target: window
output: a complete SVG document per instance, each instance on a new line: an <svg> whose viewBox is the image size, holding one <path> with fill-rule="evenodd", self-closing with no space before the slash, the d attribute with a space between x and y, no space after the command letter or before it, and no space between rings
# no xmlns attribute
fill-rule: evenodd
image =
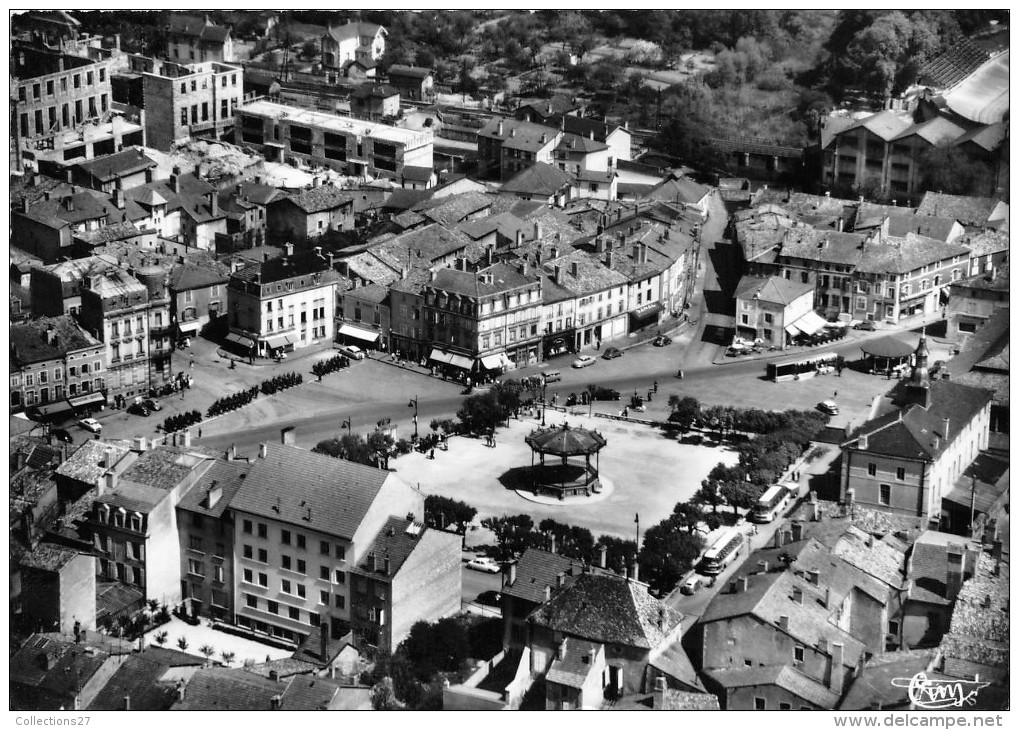
<svg viewBox="0 0 1019 730"><path fill-rule="evenodd" d="M298 597L302 598L306 598L306 588L304 584L296 584L297 593Z"/></svg>
<svg viewBox="0 0 1019 730"><path fill-rule="evenodd" d="M268 575L265 573L258 573L258 585L262 587L268 587Z"/></svg>
<svg viewBox="0 0 1019 730"><path fill-rule="evenodd" d="M799 664L803 663L805 654L804 648L798 646L794 648L794 663Z"/></svg>
<svg viewBox="0 0 1019 730"><path fill-rule="evenodd" d="M888 633L898 637L899 629L899 622L896 620L889 620L888 625Z"/></svg>
<svg viewBox="0 0 1019 730"><path fill-rule="evenodd" d="M243 557L250 560L253 556L253 550L251 545L243 545Z"/></svg>
<svg viewBox="0 0 1019 730"><path fill-rule="evenodd" d="M867 470L869 476L876 476L877 471L877 467L876 463L870 462L872 463L868 463Z"/></svg>
<svg viewBox="0 0 1019 730"><path fill-rule="evenodd" d="M260 548L258 551L258 561L262 563L268 563L267 550Z"/></svg>
<svg viewBox="0 0 1019 730"><path fill-rule="evenodd" d="M309 622L311 626L316 627L320 626L320 617L318 614L309 612Z"/></svg>
<svg viewBox="0 0 1019 730"><path fill-rule="evenodd" d="M288 612L289 618L295 620L300 620L300 610L295 607L289 607Z"/></svg>
<svg viewBox="0 0 1019 730"><path fill-rule="evenodd" d="M320 579L329 581L330 576L330 570L328 566L320 566Z"/></svg>
<svg viewBox="0 0 1019 730"><path fill-rule="evenodd" d="M779 705L779 709L781 710L788 711L792 709L791 704L789 703L784 702L780 702Z"/></svg>
<svg viewBox="0 0 1019 730"><path fill-rule="evenodd" d="M267 525L263 523L258 523L258 537L263 539L267 539L268 529Z"/></svg>
<svg viewBox="0 0 1019 730"><path fill-rule="evenodd" d="M286 570L292 570L292 564L291 557L287 555L283 555L281 558L281 567Z"/></svg>
<svg viewBox="0 0 1019 730"><path fill-rule="evenodd" d="M335 607L341 609L345 608L345 597L341 595L334 595L334 601Z"/></svg>
<svg viewBox="0 0 1019 730"><path fill-rule="evenodd" d="M328 556L330 553L330 543L327 541L320 541L320 554Z"/></svg>
<svg viewBox="0 0 1019 730"><path fill-rule="evenodd" d="M320 591L319 604L324 605L329 605L329 591Z"/></svg>
<svg viewBox="0 0 1019 730"><path fill-rule="evenodd" d="M254 579L253 570L246 568L243 571L243 581L247 583L253 583Z"/></svg>
<svg viewBox="0 0 1019 730"><path fill-rule="evenodd" d="M766 323L771 324L773 323L773 314L767 313L764 315L764 319Z"/></svg>
<svg viewBox="0 0 1019 730"><path fill-rule="evenodd" d="M890 505L891 486L887 484L881 484L879 488L879 503L883 505Z"/></svg>
<svg viewBox="0 0 1019 730"><path fill-rule="evenodd" d="M341 560L345 560L345 547L340 545L335 545L335 557Z"/></svg>
<svg viewBox="0 0 1019 730"><path fill-rule="evenodd" d="M281 542L286 545L291 545L291 532L288 530L282 530L281 535Z"/></svg>
<svg viewBox="0 0 1019 730"><path fill-rule="evenodd" d="M283 593L290 594L292 593L292 588L291 581L287 579L283 579L281 582L281 589Z"/></svg>
<svg viewBox="0 0 1019 730"><path fill-rule="evenodd" d="M306 574L306 561L302 559L297 559L297 572L302 574Z"/></svg>
<svg viewBox="0 0 1019 730"><path fill-rule="evenodd" d="M243 522L243 532L246 534L252 534L253 524L251 520L244 519Z"/></svg>
<svg viewBox="0 0 1019 730"><path fill-rule="evenodd" d="M274 614L278 615L279 611L279 606L277 602L272 600L267 601L268 608L268 612Z"/></svg>
<svg viewBox="0 0 1019 730"><path fill-rule="evenodd" d="M896 470L896 477L898 481L905 481L905 467L898 467Z"/></svg>
<svg viewBox="0 0 1019 730"><path fill-rule="evenodd" d="M759 697L754 697L754 709L757 711L762 711L766 710L766 699Z"/></svg>
<svg viewBox="0 0 1019 730"><path fill-rule="evenodd" d="M335 572L335 578L334 582L338 584L345 584L345 573L338 569Z"/></svg>
<svg viewBox="0 0 1019 730"><path fill-rule="evenodd" d="M200 576L204 576L204 564L200 561L192 559L188 560L189 573L193 575Z"/></svg>
<svg viewBox="0 0 1019 730"><path fill-rule="evenodd" d="M258 598L253 595L245 594L246 603L247 607L258 609Z"/></svg>
<svg viewBox="0 0 1019 730"><path fill-rule="evenodd" d="M214 573L213 578L215 582L224 583L224 569L222 565L213 565Z"/></svg>
<svg viewBox="0 0 1019 730"><path fill-rule="evenodd" d="M299 534L296 536L296 540L298 549L306 549L306 536Z"/></svg>
<svg viewBox="0 0 1019 730"><path fill-rule="evenodd" d="M189 549L197 551L202 552L202 540L199 536L190 535L189 538Z"/></svg>

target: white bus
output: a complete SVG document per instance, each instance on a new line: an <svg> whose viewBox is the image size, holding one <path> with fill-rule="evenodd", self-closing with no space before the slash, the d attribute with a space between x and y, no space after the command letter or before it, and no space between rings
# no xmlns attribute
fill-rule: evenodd
<svg viewBox="0 0 1019 730"><path fill-rule="evenodd" d="M793 495L789 489L782 485L771 485L764 493L756 503L750 516L751 521L758 523L768 523L773 521L789 503Z"/></svg>
<svg viewBox="0 0 1019 730"><path fill-rule="evenodd" d="M698 572L708 575L716 575L722 572L729 564L735 560L744 541L743 535L735 529L729 529L722 533L705 553Z"/></svg>

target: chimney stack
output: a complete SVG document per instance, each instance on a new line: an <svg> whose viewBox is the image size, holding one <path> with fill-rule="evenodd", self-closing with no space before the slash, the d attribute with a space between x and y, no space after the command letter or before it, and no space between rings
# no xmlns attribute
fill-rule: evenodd
<svg viewBox="0 0 1019 730"><path fill-rule="evenodd" d="M632 580L635 582L639 581L639 561L635 558L632 563Z"/></svg>
<svg viewBox="0 0 1019 730"><path fill-rule="evenodd" d="M123 210L125 206L125 202L123 190L118 188L113 191L113 200L114 204L117 209Z"/></svg>
<svg viewBox="0 0 1019 730"><path fill-rule="evenodd" d="M504 587L509 587L515 584L516 578L516 570L517 566L515 562L511 562L507 567L506 582Z"/></svg>
<svg viewBox="0 0 1019 730"><path fill-rule="evenodd" d="M737 580L737 592L746 592L749 587L749 576L740 576Z"/></svg>
<svg viewBox="0 0 1019 730"><path fill-rule="evenodd" d="M797 521L792 523L792 542L799 542L803 537L803 526L802 522Z"/></svg>
<svg viewBox="0 0 1019 730"><path fill-rule="evenodd" d="M793 602L799 605L803 605L803 593L802 589L798 586L794 586L792 594L792 598Z"/></svg>
<svg viewBox="0 0 1019 730"><path fill-rule="evenodd" d="M603 569L607 569L607 546L603 544L598 548L599 560L599 566Z"/></svg>
<svg viewBox="0 0 1019 730"><path fill-rule="evenodd" d="M547 602L551 599L551 586L547 585L544 588L544 601Z"/></svg>
<svg viewBox="0 0 1019 730"><path fill-rule="evenodd" d="M182 436L183 436L181 445L185 448L191 448L191 433L190 429L184 429Z"/></svg>
<svg viewBox="0 0 1019 730"><path fill-rule="evenodd" d="M844 644L841 642L833 642L831 648L831 665L829 687L835 694L841 696L843 688L844 678L844 667L843 663L844 649Z"/></svg>
<svg viewBox="0 0 1019 730"><path fill-rule="evenodd" d="M667 681L665 676L660 675L655 679L652 709L657 710L664 710L667 687Z"/></svg>
<svg viewBox="0 0 1019 730"><path fill-rule="evenodd" d="M961 588L964 576L965 560L964 547L956 543L949 543L946 548L947 554L946 597L949 601L954 601Z"/></svg>
<svg viewBox="0 0 1019 730"><path fill-rule="evenodd" d="M285 445L296 445L296 436L295 427L292 426L281 429L281 443Z"/></svg>
<svg viewBox="0 0 1019 730"><path fill-rule="evenodd" d="M789 623L789 615L780 615L778 623L779 627L784 631L788 631Z"/></svg>
<svg viewBox="0 0 1019 730"><path fill-rule="evenodd" d="M556 552L556 538L554 534L550 534L549 539L549 552L554 553Z"/></svg>
<svg viewBox="0 0 1019 730"><path fill-rule="evenodd" d="M541 221L535 221L533 227L534 237L535 241L541 239L543 234L543 229Z"/></svg>
<svg viewBox="0 0 1019 730"><path fill-rule="evenodd" d="M169 179L169 186L174 194L180 194L180 188L179 179L181 174L181 170L179 166L174 166Z"/></svg>
<svg viewBox="0 0 1019 730"><path fill-rule="evenodd" d="M808 580L812 585L819 586L819 581L820 572L816 569L811 569L807 571Z"/></svg>
<svg viewBox="0 0 1019 730"><path fill-rule="evenodd" d="M497 135L501 137L504 133L504 126L503 121L501 118L498 122L497 129Z"/></svg>
<svg viewBox="0 0 1019 730"><path fill-rule="evenodd" d="M757 563L759 570L758 572L762 573L767 574L769 570L769 561L762 560Z"/></svg>
<svg viewBox="0 0 1019 730"><path fill-rule="evenodd" d="M264 459L267 457L267 443L261 443L259 447L259 458Z"/></svg>
<svg viewBox="0 0 1019 730"><path fill-rule="evenodd" d="M950 419L946 417L942 419L942 437L947 441L949 437Z"/></svg>
<svg viewBox="0 0 1019 730"><path fill-rule="evenodd" d="M328 622L320 624L319 638L320 650L320 658L323 662L327 662L329 660L328 653L328 643L329 629Z"/></svg>
<svg viewBox="0 0 1019 730"><path fill-rule="evenodd" d="M579 263L574 260L571 264L571 273L574 278L579 278Z"/></svg>
<svg viewBox="0 0 1019 730"><path fill-rule="evenodd" d="M824 602L824 606L827 610L831 608L831 589L827 587L825 589Z"/></svg>
<svg viewBox="0 0 1019 730"><path fill-rule="evenodd" d="M559 589L565 587L566 581L566 574L563 572L559 572L556 577L556 587Z"/></svg>

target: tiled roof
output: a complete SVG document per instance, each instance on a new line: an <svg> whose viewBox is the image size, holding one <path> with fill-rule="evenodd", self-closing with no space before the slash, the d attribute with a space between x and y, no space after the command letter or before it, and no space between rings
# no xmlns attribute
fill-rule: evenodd
<svg viewBox="0 0 1019 730"><path fill-rule="evenodd" d="M478 213L491 206L493 197L485 193L473 191L467 193L425 200L414 206L413 210L419 213L432 221L446 225L452 225L461 221L467 217Z"/></svg>
<svg viewBox="0 0 1019 730"><path fill-rule="evenodd" d="M243 667L244 670L268 679L272 673L276 673L280 678L285 678L299 674L307 674L316 672L321 668L318 664L291 657L288 657ZM317 641L318 637L310 637Z"/></svg>
<svg viewBox="0 0 1019 730"><path fill-rule="evenodd" d="M554 278L555 268L560 267L562 279L562 287L579 296L605 291L610 288L627 285L628 277L613 268L606 267L600 259L584 251L573 250L555 259L541 262L544 273ZM577 264L577 275L573 275L573 264Z"/></svg>
<svg viewBox="0 0 1019 730"><path fill-rule="evenodd" d="M871 272L904 274L924 266L957 256L968 257L969 249L957 243L950 243L909 232L902 238L889 236L879 244L867 244L861 251L861 257L857 267L860 272Z"/></svg>
<svg viewBox="0 0 1019 730"><path fill-rule="evenodd" d="M788 665L773 665L771 666L716 670L706 672L712 679L727 689L731 688L765 686L778 686L819 707L833 710L840 696L821 683L804 675Z"/></svg>
<svg viewBox="0 0 1019 730"><path fill-rule="evenodd" d="M401 177L405 180L414 182L427 183L435 173L433 167L425 166L406 165L402 168Z"/></svg>
<svg viewBox="0 0 1019 730"><path fill-rule="evenodd" d="M965 235L956 240L957 243L967 246L971 251L973 256L981 256L1009 251L1010 236L1008 232L996 230L987 230L973 234Z"/></svg>
<svg viewBox="0 0 1019 730"><path fill-rule="evenodd" d="M478 133L479 138L488 138L500 140L504 149L514 149L535 152L554 142L559 130L538 124L518 120L510 118L492 118ZM498 134L500 123L502 127L502 134Z"/></svg>
<svg viewBox="0 0 1019 730"><path fill-rule="evenodd" d="M766 204L774 204L780 206L787 211L795 214L805 221L814 225L830 225L836 223L840 217L846 223L852 221L860 204L858 200L841 199L822 195L815 195L776 188L758 190L754 202L756 207Z"/></svg>
<svg viewBox="0 0 1019 730"><path fill-rule="evenodd" d="M421 544L427 529L421 523L401 517L389 517L374 538L357 567L364 574L373 575L384 569L384 560L389 559L389 569L388 576L395 576L414 550ZM378 559L374 565L371 560L372 556Z"/></svg>
<svg viewBox="0 0 1019 730"><path fill-rule="evenodd" d="M369 250L377 255L389 254L397 265L404 265L413 270L428 266L450 255L465 249L472 241L459 231L448 229L438 224L432 224L400 234L377 245L370 246Z"/></svg>
<svg viewBox="0 0 1019 730"><path fill-rule="evenodd" d="M230 278L229 269L222 264L216 262L211 265L199 265L188 263L178 264L173 267L170 274L169 286L172 291L179 292L204 288L214 285L224 285L228 283Z"/></svg>
<svg viewBox="0 0 1019 730"><path fill-rule="evenodd" d="M991 514L995 506L1009 490L1010 482L1010 474L1009 461L990 452L981 452L958 478L950 489L943 493L943 498L968 507L973 506L976 510L985 514Z"/></svg>
<svg viewBox="0 0 1019 730"><path fill-rule="evenodd" d="M898 214L888 217L888 235L898 237L904 236L910 232L942 241L948 241L953 229L959 222L952 218L929 216L923 216L912 214Z"/></svg>
<svg viewBox="0 0 1019 730"><path fill-rule="evenodd" d="M106 449L113 449L113 464L118 463L130 450L129 446L113 441L108 441L96 439L91 439L84 442L56 471L57 475L78 481L85 484L96 485L108 469L104 462Z"/></svg>
<svg viewBox="0 0 1019 730"><path fill-rule="evenodd" d="M233 509L297 525L309 525L317 531L351 539L385 481L391 477L390 472L288 446L270 443L266 445L267 457L257 459L231 503ZM279 484L285 481L289 486L287 494L280 493ZM311 522L306 520L310 510Z"/></svg>
<svg viewBox="0 0 1019 730"><path fill-rule="evenodd" d="M34 688L70 698L75 692L75 685L68 681L68 677L74 677L76 682L86 683L93 677L110 656L105 652L89 648L55 634L34 634L23 646L14 653L9 662L9 680L11 684ZM51 668L45 669L44 656L52 657Z"/></svg>
<svg viewBox="0 0 1019 730"><path fill-rule="evenodd" d="M797 227L789 229L784 233L780 256L847 265L858 265L863 259L866 235ZM879 249L872 243L866 251Z"/></svg>
<svg viewBox="0 0 1019 730"><path fill-rule="evenodd" d="M80 241L93 248L113 242L127 240L143 234L145 231L141 230L132 221L124 221L96 229L72 233L74 239Z"/></svg>
<svg viewBox="0 0 1019 730"><path fill-rule="evenodd" d="M241 209L259 205L264 206L283 195L279 188L249 180L238 184L234 187L219 193L220 205L225 206L234 205Z"/></svg>
<svg viewBox="0 0 1019 730"><path fill-rule="evenodd" d="M735 299L758 299L765 302L787 305L806 294L812 293L814 289L813 285L808 283L799 283L780 277L761 277L745 276L739 280L734 296Z"/></svg>
<svg viewBox="0 0 1019 730"><path fill-rule="evenodd" d="M387 197L381 207L384 209L404 211L412 208L419 203L432 197L436 189L417 189L395 188Z"/></svg>
<svg viewBox="0 0 1019 730"><path fill-rule="evenodd" d="M460 271L448 268L440 269L436 274L436 279L428 285L438 290L479 298L517 289L533 284L539 278L536 273L530 272L525 275L518 269L507 264L498 263L477 272ZM493 278L491 284L481 279L483 274L491 274Z"/></svg>
<svg viewBox="0 0 1019 730"><path fill-rule="evenodd" d="M649 664L664 674L677 680L687 687L696 688L703 688L698 676L679 638L667 644L654 648L649 658Z"/></svg>
<svg viewBox="0 0 1019 730"><path fill-rule="evenodd" d="M9 332L10 337L12 361L20 365L64 358L67 353L93 347L99 347L101 343L80 327L70 314L53 317L47 317L23 323L11 325ZM53 338L52 342L48 341L48 336Z"/></svg>
<svg viewBox="0 0 1019 730"><path fill-rule="evenodd" d="M991 225L990 217L1001 202L995 198L972 197L953 195L941 193L926 192L918 208L918 214L956 218L965 225L982 227ZM1007 205L1004 218L1007 219Z"/></svg>
<svg viewBox="0 0 1019 730"><path fill-rule="evenodd" d="M28 552L19 557L18 564L24 567L47 571L58 571L79 555L78 551L55 544L47 543L39 543Z"/></svg>
<svg viewBox="0 0 1019 730"><path fill-rule="evenodd" d="M996 573L994 559L985 553L980 553L973 579L965 582L956 600L949 631L942 640L941 648L946 660L946 669L953 664L964 662L975 666L978 673L981 667L1003 670L1010 667L1010 567L1008 562L1001 562Z"/></svg>
<svg viewBox="0 0 1019 730"><path fill-rule="evenodd" d="M648 197L657 200L679 202L689 204L697 204L710 193L710 188L694 181L686 176L668 179L656 186L649 192Z"/></svg>
<svg viewBox="0 0 1019 730"><path fill-rule="evenodd" d="M582 117L564 113L559 113L548 118L546 122L549 126L561 128L564 132L590 138L592 134L595 140L603 142L613 133L620 128L619 124L608 122L606 120L589 117ZM575 103L573 106L563 110L564 112L576 107Z"/></svg>
<svg viewBox="0 0 1019 730"><path fill-rule="evenodd" d="M230 27L211 24L200 18L172 14L169 20L168 32L195 37L203 41L209 41L223 44L230 35Z"/></svg>
<svg viewBox="0 0 1019 730"><path fill-rule="evenodd" d="M116 153L80 162L74 165L102 182L108 182L118 178L145 170L157 167L157 163L145 155L144 151L138 147L132 147Z"/></svg>
<svg viewBox="0 0 1019 730"><path fill-rule="evenodd" d="M928 530L918 537L914 544L908 563L908 578L914 582L910 595L911 600L948 606L953 601L947 596L948 552L949 546L953 546L963 553L965 561L963 580L976 571L975 559L979 546L964 537Z"/></svg>
<svg viewBox="0 0 1019 730"><path fill-rule="evenodd" d="M179 193L175 192L169 179L156 181L124 190L125 200L149 206L158 205L165 205L168 213L185 208L192 217L197 216L200 221L213 219L208 204L207 195L216 190L214 186L191 173L177 175ZM138 217L144 217L148 213L143 213Z"/></svg>
<svg viewBox="0 0 1019 730"><path fill-rule="evenodd" d="M839 706L840 711L871 709L875 704L880 704L881 709L904 708L910 706L909 689L905 686L897 686L892 683L893 679L911 677L925 670L934 658L935 650L927 649L885 653L874 656L867 660L862 675L855 677L848 691Z"/></svg>
<svg viewBox="0 0 1019 730"><path fill-rule="evenodd" d="M118 209L109 196L94 190L74 192L60 197L54 197L49 200L38 200L31 203L27 214L19 206L13 212L52 227L60 228L66 225L72 225L106 218L107 224L124 221L124 211Z"/></svg>
<svg viewBox="0 0 1019 730"><path fill-rule="evenodd" d="M387 72L390 77L395 76L409 77L414 78L423 79L432 74L432 70L428 68L397 64L390 66Z"/></svg>
<svg viewBox="0 0 1019 730"><path fill-rule="evenodd" d="M383 84L374 84L370 85L366 84L355 89L350 96L354 99L359 99L376 98L383 99L399 95L399 90L391 86Z"/></svg>
<svg viewBox="0 0 1019 730"><path fill-rule="evenodd" d="M263 262L249 265L233 273L231 277L241 281L254 281L259 274L263 284L284 280L299 276L309 276L320 275L320 284L327 284L335 278L325 257L312 251L302 250L295 250L294 255L280 257Z"/></svg>
<svg viewBox="0 0 1019 730"><path fill-rule="evenodd" d="M200 448L189 448L158 445L139 454L136 460L121 475L122 479L164 490L174 489L196 470L206 468L211 465L211 457Z"/></svg>
<svg viewBox="0 0 1019 730"><path fill-rule="evenodd" d="M905 552L886 542L875 539L855 526L849 526L835 544L832 553L846 562L872 576L891 588L899 589L904 579L906 557Z"/></svg>
<svg viewBox="0 0 1019 730"><path fill-rule="evenodd" d="M194 674L186 686L184 699L174 704L171 709L208 711L215 710L244 711L264 711L272 709L272 698L282 694L287 685L242 670L211 667L201 669Z"/></svg>
<svg viewBox="0 0 1019 730"><path fill-rule="evenodd" d="M964 132L964 128L945 118L940 116L913 125L901 132L895 139L896 141L904 139L914 135L918 136L933 146L940 146L946 143L953 142Z"/></svg>
<svg viewBox="0 0 1019 730"><path fill-rule="evenodd" d="M140 653L128 655L114 674L86 709L90 711L125 710L125 701L130 701L130 711L168 710L177 699L176 680L181 672L174 672L174 681L161 680L170 668L191 667L195 671L204 663L203 659L179 651L150 646Z"/></svg>
<svg viewBox="0 0 1019 730"><path fill-rule="evenodd" d="M564 639L565 649L562 658L556 653L545 677L545 682L581 689L594 668L594 663L590 661L590 653L605 652L602 645L579 639L568 637Z"/></svg>
<svg viewBox="0 0 1019 730"><path fill-rule="evenodd" d="M602 151L608 149L607 144L602 140L595 139L590 136L571 133L565 133L555 149L558 151L575 152L580 152L586 154L593 152Z"/></svg>
<svg viewBox="0 0 1019 730"><path fill-rule="evenodd" d="M572 584L553 592L551 600L535 609L528 618L528 622L591 641L650 649L660 645L680 621L681 615L662 602L650 596L645 585L609 573L583 573Z"/></svg>
<svg viewBox="0 0 1019 730"><path fill-rule="evenodd" d="M334 39L338 41L365 36L373 38L381 30L385 31L383 27L377 24L365 22L355 22L351 23L347 23L341 26L329 27L327 33Z"/></svg>
<svg viewBox="0 0 1019 730"><path fill-rule="evenodd" d="M506 211L490 215L486 217L459 224L457 229L475 240L482 238L495 231L505 238L513 240L518 231L524 231L527 227L525 221L510 212Z"/></svg>
<svg viewBox="0 0 1019 730"><path fill-rule="evenodd" d="M352 195L348 192L327 184L318 187L308 188L296 193L292 193L281 199L291 202L306 213L315 213L339 208L352 203L353 199Z"/></svg>
<svg viewBox="0 0 1019 730"><path fill-rule="evenodd" d="M857 120L840 132L844 133L861 128L866 129L885 141L890 141L912 126L909 118L902 113L894 110L885 110Z"/></svg>
<svg viewBox="0 0 1019 730"><path fill-rule="evenodd" d="M979 126L963 134L956 138L953 144L957 146L967 142L971 142L989 152L998 148L1007 137L1008 127L1006 122L999 122L999 123L983 126Z"/></svg>
<svg viewBox="0 0 1019 730"><path fill-rule="evenodd" d="M247 460L238 460L228 461L220 458L210 467L180 499L178 506L182 509L215 517L220 517L229 506L234 496L241 487L251 467ZM220 498L212 507L208 507L207 497L213 488L221 489Z"/></svg>
<svg viewBox="0 0 1019 730"><path fill-rule="evenodd" d="M519 194L538 195L544 197L552 196L569 186L570 176L557 168L542 162L538 162L519 172L503 184L501 191Z"/></svg>

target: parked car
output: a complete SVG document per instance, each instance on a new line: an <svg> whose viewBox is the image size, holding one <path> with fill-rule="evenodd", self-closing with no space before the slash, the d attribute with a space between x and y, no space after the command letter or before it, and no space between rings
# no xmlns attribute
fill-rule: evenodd
<svg viewBox="0 0 1019 730"><path fill-rule="evenodd" d="M680 589L682 594L691 595L701 588L702 584L702 579L698 574L693 574L682 583Z"/></svg>
<svg viewBox="0 0 1019 730"><path fill-rule="evenodd" d="M875 331L876 327L873 321L861 321L854 325L854 329L864 331Z"/></svg>
<svg viewBox="0 0 1019 730"><path fill-rule="evenodd" d="M660 347L669 345L672 343L672 339L670 337L663 335L658 335L652 342L653 346Z"/></svg>
<svg viewBox="0 0 1019 730"><path fill-rule="evenodd" d="M352 345L345 346L338 347L339 352L354 360L361 360L366 358L366 354L360 347Z"/></svg>
<svg viewBox="0 0 1019 730"><path fill-rule="evenodd" d="M829 415L839 415L839 408L834 400L825 400L817 404L817 409Z"/></svg>
<svg viewBox="0 0 1019 730"><path fill-rule="evenodd" d="M562 380L562 376L560 371L556 370L557 371L549 371L544 374L544 379L546 383L560 382Z"/></svg>
<svg viewBox="0 0 1019 730"><path fill-rule="evenodd" d="M478 557L468 562L466 567L470 569L488 573L496 573L500 572L501 568L498 562L489 557Z"/></svg>
<svg viewBox="0 0 1019 730"><path fill-rule="evenodd" d="M73 443L73 438L69 432L65 429L60 428L51 430L51 435L59 441L67 444Z"/></svg>
<svg viewBox="0 0 1019 730"><path fill-rule="evenodd" d="M588 385L588 392L592 400L601 401L616 401L620 400L620 392L617 390L596 385Z"/></svg>
<svg viewBox="0 0 1019 730"><path fill-rule="evenodd" d="M150 415L150 409L143 403L135 403L128 408L128 412L132 413L137 415L146 417Z"/></svg>
<svg viewBox="0 0 1019 730"><path fill-rule="evenodd" d="M147 399L142 403L151 411L161 411L162 407L161 403L155 399Z"/></svg>
<svg viewBox="0 0 1019 730"><path fill-rule="evenodd" d="M84 429L96 434L101 433L102 429L102 425L95 418L88 417L77 420L77 425Z"/></svg>
<svg viewBox="0 0 1019 730"><path fill-rule="evenodd" d="M587 367L594 364L596 360L593 356L587 355L582 355L572 362L572 368L582 368Z"/></svg>
<svg viewBox="0 0 1019 730"><path fill-rule="evenodd" d="M617 358L623 355L622 351L617 348L613 347L609 347L603 352L602 358L608 360Z"/></svg>

